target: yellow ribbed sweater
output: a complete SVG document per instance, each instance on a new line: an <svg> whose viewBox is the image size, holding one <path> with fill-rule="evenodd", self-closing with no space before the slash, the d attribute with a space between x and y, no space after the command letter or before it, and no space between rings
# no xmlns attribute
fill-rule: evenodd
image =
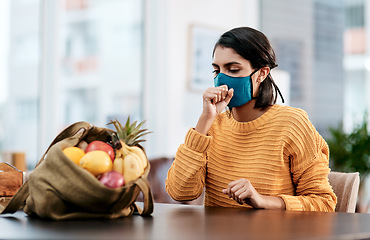
<svg viewBox="0 0 370 240"><path fill-rule="evenodd" d="M287 210L320 211L334 211L337 199L328 181L328 174L330 170L328 164L329 149L325 141L319 134L309 120L306 112L300 109L279 105L274 105L260 117L250 122L238 122L226 113L219 114L213 123L207 136L199 133L193 129L188 130L185 141L178 149L173 163L168 172L166 183L166 190L173 199L180 201L192 200L198 198L205 187L205 197L204 202L205 206L241 207L242 206L221 192L229 182L242 178L248 179L261 195L278 196L284 200ZM249 207L246 203L243 207Z"/></svg>

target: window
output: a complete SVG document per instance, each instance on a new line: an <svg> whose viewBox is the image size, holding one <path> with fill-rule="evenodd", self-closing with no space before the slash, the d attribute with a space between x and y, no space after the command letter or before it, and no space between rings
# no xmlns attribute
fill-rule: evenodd
<svg viewBox="0 0 370 240"><path fill-rule="evenodd" d="M356 5L348 6L346 10L346 27L349 28L353 28L364 27L365 21L365 15L364 17L365 9L363 3L362 4Z"/></svg>
<svg viewBox="0 0 370 240"><path fill-rule="evenodd" d="M2 111L0 118L0 152L25 151L28 168L32 169L55 136L64 128L77 121L85 121L103 127L114 117L123 122L129 114L133 120L142 120L142 95L143 31L143 0L67 0L49 1L35 0L31 1L13 0L7 2L10 9L8 31L2 36L8 36L9 48L7 67L7 96L0 104ZM8 57L0 50L0 60ZM4 43L0 49L4 49Z"/></svg>

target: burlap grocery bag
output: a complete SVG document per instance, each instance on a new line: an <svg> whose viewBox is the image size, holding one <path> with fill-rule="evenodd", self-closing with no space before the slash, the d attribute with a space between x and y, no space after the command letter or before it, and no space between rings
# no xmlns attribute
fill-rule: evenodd
<svg viewBox="0 0 370 240"><path fill-rule="evenodd" d="M26 181L10 201L1 214L14 213L23 207L23 211L29 215L44 218L57 220L76 219L108 218L110 219L131 216L136 210L141 216L150 215L153 211L153 201L150 186L146 178L150 169L149 161L143 175L136 180L126 184L125 186L113 189L104 186L96 177L67 158L62 151L65 147L75 146L82 140L89 142L96 140L108 142L111 135L112 130L105 128L96 127L86 122L77 122L68 127L56 137L31 173ZM138 207L135 202L141 191L143 195L143 208Z"/></svg>

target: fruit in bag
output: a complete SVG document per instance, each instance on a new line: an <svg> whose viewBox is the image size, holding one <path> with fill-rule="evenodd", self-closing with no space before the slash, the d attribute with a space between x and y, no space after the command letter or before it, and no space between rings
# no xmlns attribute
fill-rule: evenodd
<svg viewBox="0 0 370 240"><path fill-rule="evenodd" d="M99 181L107 187L115 189L114 188L120 187L125 185L125 180L123 176L119 172L115 171L104 172L99 178Z"/></svg>
<svg viewBox="0 0 370 240"><path fill-rule="evenodd" d="M80 166L85 169L91 173L96 177L99 175L112 170L112 162L110 156L104 151L96 150L98 151L92 151L87 153L80 159L79 166Z"/></svg>
<svg viewBox="0 0 370 240"><path fill-rule="evenodd" d="M112 135L113 145L115 149L116 153L116 157L113 164L113 169L119 172L123 173L126 183L135 180L140 177L143 173L148 164L146 156L143 150L139 146L138 148L139 143L146 140L139 139L144 135L148 134L147 129L140 129L145 122L145 120L137 125L137 122L130 123L130 117L128 117L126 123L123 127L118 120L113 120L108 124L113 124L116 129L117 133Z"/></svg>
<svg viewBox="0 0 370 240"><path fill-rule="evenodd" d="M103 142L103 141L96 140L91 142L87 145L87 147L85 151L87 153L93 151L99 150L107 152L107 153L110 157L112 161L113 162L115 158L115 152L112 146L107 143Z"/></svg>
<svg viewBox="0 0 370 240"><path fill-rule="evenodd" d="M63 153L70 159L77 164L79 164L81 159L85 154L85 152L81 149L77 147L68 147L64 149L63 148Z"/></svg>

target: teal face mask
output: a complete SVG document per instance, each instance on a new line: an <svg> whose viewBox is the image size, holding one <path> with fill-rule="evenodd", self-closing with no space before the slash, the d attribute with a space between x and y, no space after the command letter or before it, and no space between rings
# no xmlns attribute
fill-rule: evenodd
<svg viewBox="0 0 370 240"><path fill-rule="evenodd" d="M219 73L214 79L214 86L217 87L223 85L227 85L229 89L233 88L234 89L234 93L228 105L229 108L238 107L243 105L250 101L253 97L253 87L251 79L251 77L254 73L258 71L258 69L248 76L244 77L232 77L222 73Z"/></svg>

